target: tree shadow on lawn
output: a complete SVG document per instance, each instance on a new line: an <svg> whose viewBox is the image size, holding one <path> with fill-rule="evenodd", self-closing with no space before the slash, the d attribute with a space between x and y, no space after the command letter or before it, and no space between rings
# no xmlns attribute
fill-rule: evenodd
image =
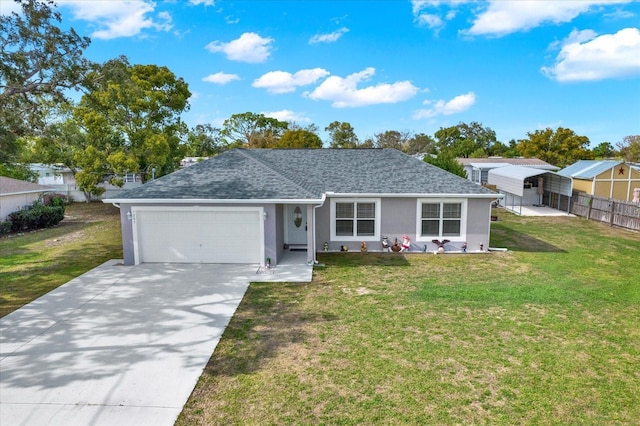
<svg viewBox="0 0 640 426"><path fill-rule="evenodd" d="M305 297L307 284L291 283L263 283L251 283L239 307L225 330L221 340L209 361L204 372L211 376L220 376L233 377L260 371L285 350L290 353L296 351L302 360L310 347L317 345L319 338L314 331L319 324L335 321L338 317L334 314L322 310L311 312L300 308L300 299Z"/></svg>
<svg viewBox="0 0 640 426"><path fill-rule="evenodd" d="M37 252L19 248L13 252L15 260L10 257L0 263L13 270L0 271L0 289L4 294L0 298L0 318L41 296L109 260L122 257L119 246L104 245L98 242L85 243L82 247L63 251L54 258L43 257ZM29 284L23 290L16 282L23 283L28 276ZM22 265L28 265L28 268L16 270Z"/></svg>
<svg viewBox="0 0 640 426"><path fill-rule="evenodd" d="M492 247L503 247L515 252L530 252L553 253L566 253L566 250L560 248L539 239L535 238L529 234L508 228L492 228L491 233Z"/></svg>

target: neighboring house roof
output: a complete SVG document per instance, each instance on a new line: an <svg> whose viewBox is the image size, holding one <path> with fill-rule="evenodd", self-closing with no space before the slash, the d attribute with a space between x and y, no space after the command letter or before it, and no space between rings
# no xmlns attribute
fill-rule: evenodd
<svg viewBox="0 0 640 426"><path fill-rule="evenodd" d="M581 179L592 179L601 173L619 165L623 161L615 160L580 160L575 163L557 172L564 176Z"/></svg>
<svg viewBox="0 0 640 426"><path fill-rule="evenodd" d="M29 163L28 166L30 170L37 172L46 171L50 171L56 173L72 173L72 170L68 167L64 165L60 164L53 164L33 163Z"/></svg>
<svg viewBox="0 0 640 426"><path fill-rule="evenodd" d="M2 176L0 176L0 196L1 196L30 193L35 193L42 192L53 191L54 189L50 187L26 181L19 180Z"/></svg>
<svg viewBox="0 0 640 426"><path fill-rule="evenodd" d="M472 162L467 164L471 166L474 168L479 169L486 170L503 167L511 165L507 163L481 163Z"/></svg>
<svg viewBox="0 0 640 426"><path fill-rule="evenodd" d="M414 158L394 149L257 149L253 150L235 149L135 188L125 191L106 201L115 202L135 200L163 199L186 200L321 200L324 194L417 195L421 194L462 195L489 198L498 194L460 177Z"/></svg>
<svg viewBox="0 0 640 426"><path fill-rule="evenodd" d="M498 168L500 164L513 165L527 167L531 167L548 170L556 170L561 169L542 160L535 158L514 158L492 157L487 158L457 158L457 161L464 166L467 165L472 165L472 167L483 168L491 168L487 165L491 165Z"/></svg>

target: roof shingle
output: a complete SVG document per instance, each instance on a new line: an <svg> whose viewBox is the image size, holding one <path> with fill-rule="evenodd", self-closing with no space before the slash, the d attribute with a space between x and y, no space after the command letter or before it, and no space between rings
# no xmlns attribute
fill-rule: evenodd
<svg viewBox="0 0 640 426"><path fill-rule="evenodd" d="M320 199L324 193L350 194L464 194L489 195L494 193L465 179L423 162L394 149L258 149L252 150L234 149L185 169L180 170L139 187L122 192L112 199L207 199L236 200L255 199L259 200Z"/></svg>

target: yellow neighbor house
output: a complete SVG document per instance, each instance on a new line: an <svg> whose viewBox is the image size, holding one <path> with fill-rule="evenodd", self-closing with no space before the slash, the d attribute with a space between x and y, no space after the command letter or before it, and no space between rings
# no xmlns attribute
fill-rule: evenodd
<svg viewBox="0 0 640 426"><path fill-rule="evenodd" d="M594 196L619 200L630 202L634 200L634 188L640 188L640 164L628 163L617 160L581 160L557 172L558 174L573 178L573 190L583 192Z"/></svg>

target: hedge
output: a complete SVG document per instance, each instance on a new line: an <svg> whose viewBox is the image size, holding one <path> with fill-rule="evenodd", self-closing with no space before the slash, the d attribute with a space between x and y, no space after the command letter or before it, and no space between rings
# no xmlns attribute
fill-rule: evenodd
<svg viewBox="0 0 640 426"><path fill-rule="evenodd" d="M8 216L8 220L11 224L10 232L18 232L27 231L55 226L64 219L64 206L45 206L40 204L36 204L29 209L13 212Z"/></svg>

